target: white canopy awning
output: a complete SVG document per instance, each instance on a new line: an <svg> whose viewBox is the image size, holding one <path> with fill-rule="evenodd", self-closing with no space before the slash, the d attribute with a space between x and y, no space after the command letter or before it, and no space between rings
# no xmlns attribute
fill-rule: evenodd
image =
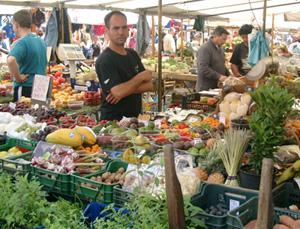
<svg viewBox="0 0 300 229"><path fill-rule="evenodd" d="M256 26L262 26L262 20L264 0L179 0L162 0L162 15L174 19L189 18L194 19L199 15L204 15L207 24L215 24L227 26L231 25L235 25L239 26L243 24L252 22ZM127 13L138 13L142 11L146 11L147 15L158 15L158 0L71 0L38 0L34 1L22 0L0 0L0 4L14 6L11 10L4 10L1 6L0 13L4 14L8 12L13 13L19 9L15 6L32 7L64 7L69 9L69 15L76 15L72 18L79 23L99 24L103 24L103 15L105 15L107 10L120 10ZM270 27L272 21L270 15L274 14L278 15L287 12L292 12L300 7L300 0L267 0L267 14L268 16L266 21L267 27ZM133 20L137 21L137 16L129 16L129 23ZM279 23L279 18L275 17L275 28ZM285 27L289 26L293 28L294 25L283 24L280 22L281 26ZM300 25L295 26L300 28Z"/></svg>

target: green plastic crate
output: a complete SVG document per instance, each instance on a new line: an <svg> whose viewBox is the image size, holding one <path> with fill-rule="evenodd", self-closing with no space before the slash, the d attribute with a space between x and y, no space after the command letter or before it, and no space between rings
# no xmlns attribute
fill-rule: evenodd
<svg viewBox="0 0 300 229"><path fill-rule="evenodd" d="M28 173L29 173L28 179L30 179L31 168L31 164L30 159L32 155L32 152L28 152L20 155L15 156L7 158L8 159L0 159L0 169L2 169L8 173L13 175L16 173L18 173L18 175L24 175ZM18 159L22 159L27 161L29 162L19 162Z"/></svg>
<svg viewBox="0 0 300 229"><path fill-rule="evenodd" d="M113 189L113 203L114 203L116 207L120 208L124 206L126 204L124 203L129 203L133 200L134 196L134 194L121 188L120 186L115 186Z"/></svg>
<svg viewBox="0 0 300 229"><path fill-rule="evenodd" d="M197 194L192 198L191 203L195 206L202 208L204 210L207 208L221 204L226 205L227 209L231 208L230 207L230 203L235 203L240 205L244 203L251 198L258 195L258 191L250 190L249 189L237 188L231 186L209 183L207 183L201 187L201 192ZM197 218L202 220L209 228L226 228L227 224L226 220L227 214L222 216L218 216L209 214L204 212L197 215Z"/></svg>
<svg viewBox="0 0 300 229"><path fill-rule="evenodd" d="M30 160L32 155L32 151L36 148L37 144L38 143L12 138L7 140L6 144L2 145L0 145L0 151L6 151L15 146L18 146L26 150L28 152L22 153L24 154L14 156L4 159L0 159L0 169L2 169L8 173L12 174L13 176L17 171L19 175L24 175L31 172L31 166ZM22 159L28 161L28 163L18 162L18 159ZM30 177L30 173L28 177L29 179Z"/></svg>
<svg viewBox="0 0 300 229"><path fill-rule="evenodd" d="M120 186L120 184L110 184L112 185L96 182L89 179L93 176L100 176L107 171L114 173L121 167L123 167L126 171L128 164L128 163L121 161L117 160L115 161L111 161L108 165L106 170L99 171L99 172L87 175L88 176L81 177L75 174L71 174L71 195L75 196L76 194L79 198L88 199L92 201L98 202L106 204L109 204L113 202L113 187L116 186ZM91 185L95 188L90 188L82 185L82 183Z"/></svg>
<svg viewBox="0 0 300 229"><path fill-rule="evenodd" d="M293 183L289 182L287 182L280 185L273 189L272 193L273 195L273 199L275 210L276 215L279 216L284 214L294 218L295 219L300 219L300 213L298 212L293 211L289 210L288 209L290 205L296 205L300 208L300 190L295 188Z"/></svg>
<svg viewBox="0 0 300 229"><path fill-rule="evenodd" d="M259 197L254 197L249 200L237 208L229 212L228 211L227 222L227 229L243 229L245 225L246 225L252 220L256 220L257 218ZM274 208L274 224L278 224L280 223L279 216L282 215L286 215L294 219L295 220L297 220L299 216L299 213L295 212L291 215L289 210L287 210L278 208Z"/></svg>
<svg viewBox="0 0 300 229"><path fill-rule="evenodd" d="M43 185L45 189L65 194L70 194L70 185L71 187L70 180L70 175L68 174L62 174L47 170L48 169L39 168L32 165L31 166L31 176L35 176L40 182L42 186Z"/></svg>
<svg viewBox="0 0 300 229"><path fill-rule="evenodd" d="M0 145L0 151L6 151L11 148L15 146L17 146L21 147L30 151L32 151L36 148L37 144L38 143L34 142L23 140L12 138L11 138L7 140L6 144L2 145Z"/></svg>

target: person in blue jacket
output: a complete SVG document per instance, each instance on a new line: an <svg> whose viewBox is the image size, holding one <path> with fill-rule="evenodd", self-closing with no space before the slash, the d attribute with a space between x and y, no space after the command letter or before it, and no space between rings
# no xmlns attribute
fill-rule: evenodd
<svg viewBox="0 0 300 229"><path fill-rule="evenodd" d="M35 34L31 33L32 17L31 13L27 10L20 10L13 15L13 28L16 35L19 39L14 43L10 52L8 56L7 61L8 67L13 76L14 86L14 101L20 101L22 96L31 97L32 86L34 77L36 74L41 75L46 75L47 55L47 50L45 42L41 38Z"/></svg>

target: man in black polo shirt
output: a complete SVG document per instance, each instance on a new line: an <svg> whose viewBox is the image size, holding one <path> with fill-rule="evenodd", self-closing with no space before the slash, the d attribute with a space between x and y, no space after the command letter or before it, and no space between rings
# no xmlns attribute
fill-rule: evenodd
<svg viewBox="0 0 300 229"><path fill-rule="evenodd" d="M101 120L120 120L123 116L130 117L136 117L140 114L142 107L141 94L153 89L151 72L145 70L137 53L131 49L123 48L129 34L126 15L119 11L113 11L105 16L105 33L108 35L110 42L109 46L104 50L96 62L96 71L103 91L104 101L100 109L101 113Z"/></svg>
<svg viewBox="0 0 300 229"><path fill-rule="evenodd" d="M237 45L236 46L233 53L232 57L230 61L233 74L237 77L241 77L246 75L251 69L251 66L247 63L248 57L249 48L248 39L248 34L252 33L253 26L249 24L244 24L239 30L239 34L242 38L243 42Z"/></svg>

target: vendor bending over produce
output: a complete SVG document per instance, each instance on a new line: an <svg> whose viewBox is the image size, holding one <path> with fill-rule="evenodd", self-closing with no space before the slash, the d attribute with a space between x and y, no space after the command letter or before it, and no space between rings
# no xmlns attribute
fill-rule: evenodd
<svg viewBox="0 0 300 229"><path fill-rule="evenodd" d="M221 47L226 42L229 32L221 26L214 28L213 35L209 40L209 41L202 45L199 49L197 53L197 72L198 76L196 86L196 92L217 88L218 88L218 81L224 82L230 74L229 70L225 67L225 55Z"/></svg>
<svg viewBox="0 0 300 229"><path fill-rule="evenodd" d="M141 94L151 90L153 86L151 72L145 70L140 58L134 50L125 48L124 46L129 34L126 15L119 11L113 11L105 16L105 32L108 36L110 40L109 46L101 54L96 63L96 71L103 91L104 101L100 109L101 113L100 120L121 120L123 116L130 117L136 117L140 114L142 107Z"/></svg>
<svg viewBox="0 0 300 229"><path fill-rule="evenodd" d="M27 10L20 10L13 15L13 29L16 35L19 39L14 43L10 52L7 59L7 62L9 69L13 76L14 86L14 101L20 101L22 96L31 97L31 93L34 76L37 74L42 75L46 75L47 55L47 51L45 42L41 38L35 34L31 33L32 17L31 13Z"/></svg>

